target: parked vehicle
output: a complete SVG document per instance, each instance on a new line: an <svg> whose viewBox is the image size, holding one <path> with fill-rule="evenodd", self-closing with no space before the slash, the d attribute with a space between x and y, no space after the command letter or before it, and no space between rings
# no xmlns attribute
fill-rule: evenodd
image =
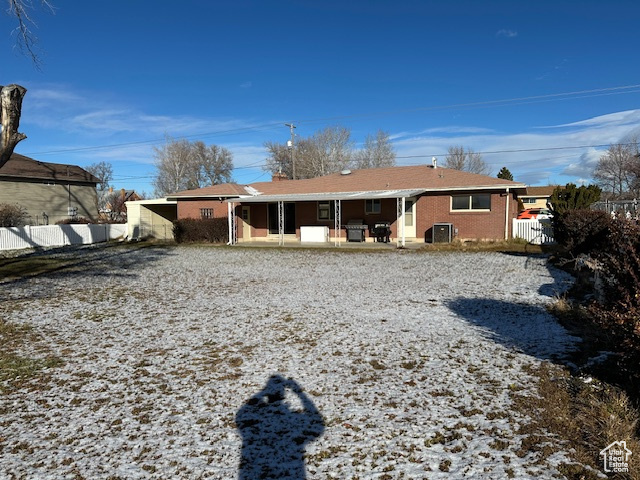
<svg viewBox="0 0 640 480"><path fill-rule="evenodd" d="M523 211L518 214L517 219L549 219L553 216L550 210L543 208L534 208L532 209L527 209Z"/></svg>

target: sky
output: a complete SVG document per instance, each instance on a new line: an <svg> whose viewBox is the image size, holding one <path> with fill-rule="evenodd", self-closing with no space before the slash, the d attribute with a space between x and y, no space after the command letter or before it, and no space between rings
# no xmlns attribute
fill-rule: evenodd
<svg viewBox="0 0 640 480"><path fill-rule="evenodd" d="M131 189L153 196L154 148L161 148L167 138L197 140L227 148L234 157L233 181L244 184L267 180L265 142L285 142L291 137L286 122L296 125L295 134L305 138L328 126L348 127L357 148L380 129L390 134L398 165L430 164L434 155L442 163L450 146L463 146L481 154L494 176L506 165L516 180L531 185L592 183L592 170L611 144L629 142L640 133L640 3L633 0L585 1L532 1L284 0L274 1L180 0L50 0L56 11L44 10L36 0L31 15L41 64L39 68L15 46L15 21L1 9L0 84L18 83L28 90L24 99L20 130L28 136L14 151L42 161L83 166L105 161L114 167L113 187Z"/></svg>

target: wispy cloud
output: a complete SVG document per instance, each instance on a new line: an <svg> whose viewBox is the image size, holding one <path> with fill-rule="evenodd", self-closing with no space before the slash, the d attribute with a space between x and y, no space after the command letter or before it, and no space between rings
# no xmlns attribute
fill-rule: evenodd
<svg viewBox="0 0 640 480"><path fill-rule="evenodd" d="M405 135L394 140L399 164L413 164L430 161L431 155L445 157L449 146L460 145L481 153L495 175L502 166L509 168L518 180L530 184L553 182L564 183L591 178L595 166L610 144L624 142L634 134L640 135L640 128L636 119L640 119L640 110L633 110L594 117L583 121L525 132L505 134L479 129L475 133L472 128L458 129L459 127L426 130L414 135ZM451 134L459 129L459 134Z"/></svg>
<svg viewBox="0 0 640 480"><path fill-rule="evenodd" d="M497 31L495 35L496 37L500 37L513 38L518 36L518 32L510 29L501 29Z"/></svg>
<svg viewBox="0 0 640 480"><path fill-rule="evenodd" d="M189 115L151 115L126 105L119 105L115 102L101 99L98 95L71 93L62 88L33 89L29 101L24 103L23 125L31 124L52 132L71 133L78 136L80 141L86 136L92 139L121 137L128 134L135 135L138 141L151 140L155 137L162 137L166 134L177 137L201 134L213 134L237 129L250 128L252 124L241 119L208 118Z"/></svg>
<svg viewBox="0 0 640 480"><path fill-rule="evenodd" d="M248 89L252 87L252 83L251 81L247 81L240 84L240 88L244 89Z"/></svg>

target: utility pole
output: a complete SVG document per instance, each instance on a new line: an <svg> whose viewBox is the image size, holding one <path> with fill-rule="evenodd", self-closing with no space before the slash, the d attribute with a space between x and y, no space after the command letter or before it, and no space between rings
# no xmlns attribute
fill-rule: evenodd
<svg viewBox="0 0 640 480"><path fill-rule="evenodd" d="M296 172L294 152L294 129L297 127L292 123L288 123L284 124L290 128L291 138L289 142L288 140L288 146L290 149L291 154L292 172L292 179L295 180L296 178Z"/></svg>

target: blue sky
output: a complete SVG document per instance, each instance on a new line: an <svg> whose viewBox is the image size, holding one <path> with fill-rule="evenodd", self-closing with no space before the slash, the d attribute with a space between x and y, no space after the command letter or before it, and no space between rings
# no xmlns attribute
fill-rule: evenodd
<svg viewBox="0 0 640 480"><path fill-rule="evenodd" d="M42 65L40 71L14 48L11 32L15 25L4 12L0 15L2 84L18 83L27 88L20 130L28 136L15 151L43 161L87 165L104 160L114 165L114 186L153 193L153 147L162 145L165 135L224 146L234 153L234 180L243 184L271 178L263 169L266 141L286 142L290 131L283 123L295 122L297 135L306 137L327 126L340 125L350 128L356 145L381 128L391 135L400 166L430 163L433 155L443 160L449 146L462 145L482 154L494 174L506 165L518 180L531 185L590 181L592 169L609 144L627 142L640 132L640 4L636 1L346 1L282 1L54 0L55 14L37 8L32 12Z"/></svg>

